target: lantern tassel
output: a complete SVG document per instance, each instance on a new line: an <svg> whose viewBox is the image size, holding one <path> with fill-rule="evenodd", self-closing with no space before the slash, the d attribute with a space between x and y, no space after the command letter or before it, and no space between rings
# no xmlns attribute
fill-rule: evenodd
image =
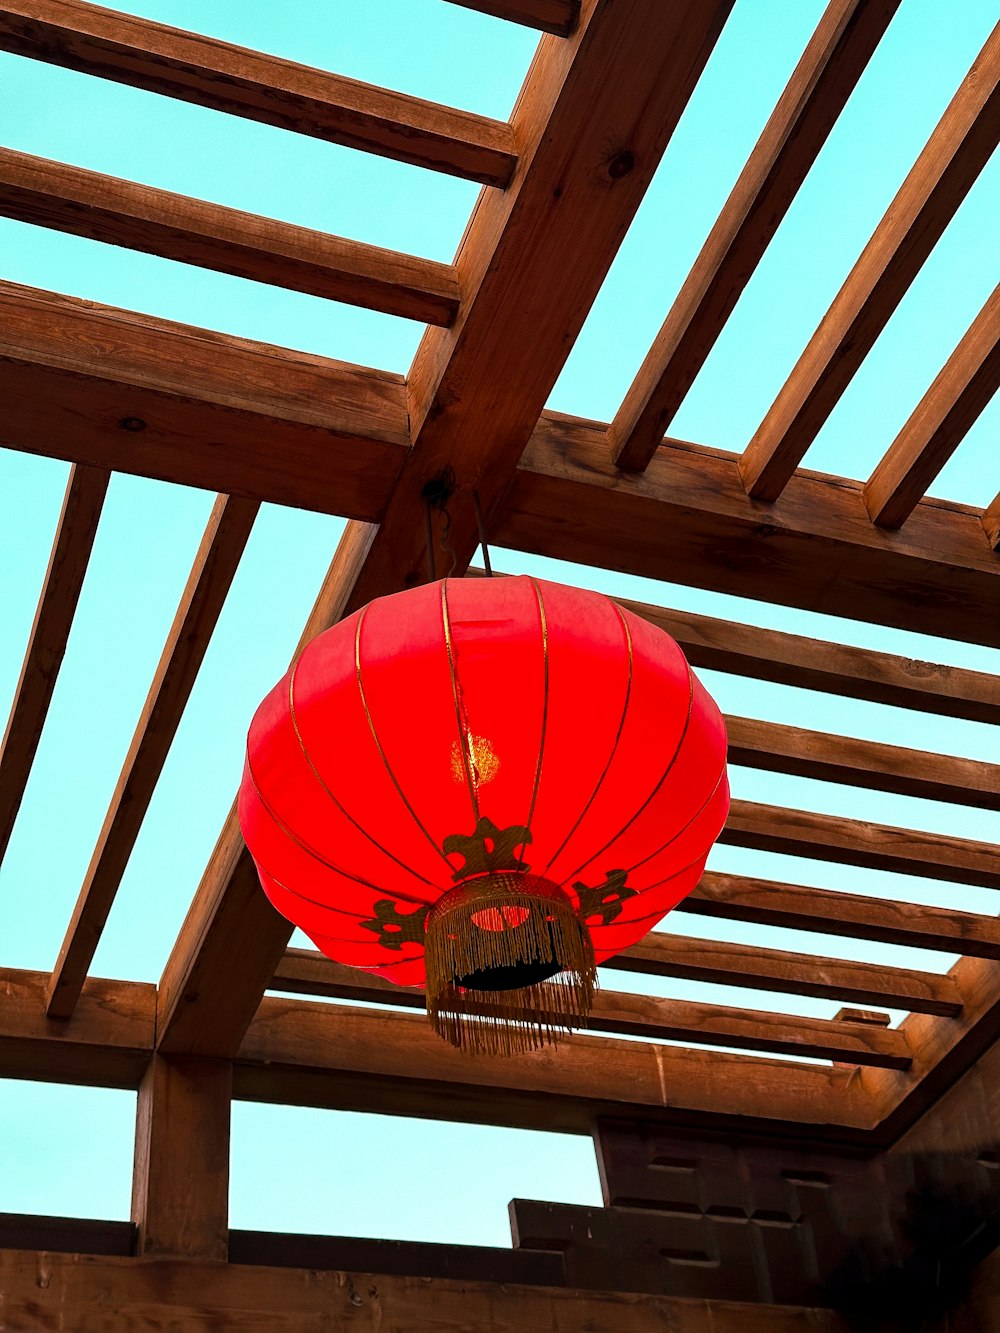
<svg viewBox="0 0 1000 1333"><path fill-rule="evenodd" d="M429 913L426 937L427 1004L431 1025L451 1044L467 1052L509 1055L555 1045L563 1034L585 1025L597 983L593 946L571 900L558 886L527 874L491 874L467 881L445 895Z"/></svg>

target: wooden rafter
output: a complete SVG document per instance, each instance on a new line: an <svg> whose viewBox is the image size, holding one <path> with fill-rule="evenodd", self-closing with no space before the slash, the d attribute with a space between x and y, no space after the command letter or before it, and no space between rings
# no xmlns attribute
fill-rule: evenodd
<svg viewBox="0 0 1000 1333"><path fill-rule="evenodd" d="M1000 960L1000 918L842 892L774 882L743 876L706 872L696 889L673 909L683 913L838 936Z"/></svg>
<svg viewBox="0 0 1000 1333"><path fill-rule="evenodd" d="M158 665L53 972L47 998L47 1014L53 1018L69 1018L77 1002L118 889L226 597L260 508L255 502L220 495L215 504Z"/></svg>
<svg viewBox="0 0 1000 1333"><path fill-rule="evenodd" d="M961 1012L962 1002L949 977L905 968L885 967L777 950L703 940L655 932L603 964L605 985L613 984L607 973L619 971L736 987L838 1000L849 1004L884 1005L954 1018ZM287 951L274 974L271 989L363 1001L403 995L410 1007L423 1007L423 991L374 979L307 949ZM595 1028L600 1031L605 1007L599 1013Z"/></svg>
<svg viewBox="0 0 1000 1333"><path fill-rule="evenodd" d="M917 660L868 649L752 626L691 612L668 609L621 599L621 604L671 634L694 666L841 696L974 721L1000 724L1000 679L994 674Z"/></svg>
<svg viewBox="0 0 1000 1333"><path fill-rule="evenodd" d="M613 457L619 468L644 470L708 356L898 8L899 0L831 0L654 342L608 431Z"/></svg>
<svg viewBox="0 0 1000 1333"><path fill-rule="evenodd" d="M1000 888L1000 857L994 844L745 801L733 801L720 842L788 855L793 855L990 888Z"/></svg>
<svg viewBox="0 0 1000 1333"><path fill-rule="evenodd" d="M818 780L995 810L1000 809L1000 765L808 730L804 728L732 716L726 717L730 763L760 769L782 772Z"/></svg>
<svg viewBox="0 0 1000 1333"><path fill-rule="evenodd" d="M378 519L402 463L409 439L403 378L11 284L0 283L0 442L13 447L210 490ZM319 503L308 505L304 495L311 490Z"/></svg>
<svg viewBox="0 0 1000 1333"><path fill-rule="evenodd" d="M0 6L0 49L375 154L499 187L508 184L516 163L515 141L507 124L376 87L245 48L77 0L10 0Z"/></svg>
<svg viewBox="0 0 1000 1333"><path fill-rule="evenodd" d="M733 1047L745 1050L795 1055L884 1068L905 1069L910 1065L910 1053L898 1030L842 1021L786 1015L716 1004L663 999L646 995L602 990L597 993L587 1030L615 1035ZM408 1008L424 1009L424 992L360 974L357 970L323 959L311 965L321 976L312 993ZM300 971L294 961L290 968L286 957L274 976L273 988L278 989L289 971ZM697 955L692 961L692 971L697 970ZM702 957L712 952L709 945Z"/></svg>
<svg viewBox="0 0 1000 1333"><path fill-rule="evenodd" d="M411 446L379 527L350 526L336 557L328 623L374 598L421 580L425 576L424 486L449 469L456 488L478 487L485 508L491 508L508 482L538 417L731 7L731 0L684 0L665 15L659 0L587 1L572 39L542 41L511 122L521 148L519 172L507 192L482 195L455 262L464 298L453 329L426 332L407 382ZM214 876L200 886L189 921L204 913L202 930L183 934L161 983L171 1001L163 1048L227 1055L242 1034L201 1001L177 1008L191 976L205 970L204 933L228 907L227 885ZM276 931L266 932L245 972L251 989L232 993L225 1012L247 1018L275 964ZM457 505L450 540L459 567L464 571L478 542L471 503ZM570 264L575 278L554 297L544 280L547 273ZM234 872L233 901L244 897L245 862L222 859ZM227 827L226 846L236 847L235 833ZM518 395L506 392L508 382L518 383Z"/></svg>
<svg viewBox="0 0 1000 1333"><path fill-rule="evenodd" d="M901 528L1000 385L1000 289L998 285L866 484L862 494L873 523L885 528Z"/></svg>
<svg viewBox="0 0 1000 1333"><path fill-rule="evenodd" d="M991 547L996 548L1000 547L1000 493L984 512L981 518L981 524Z"/></svg>
<svg viewBox="0 0 1000 1333"><path fill-rule="evenodd" d="M675 441L660 450L644 474L627 478L612 464L601 425L545 412L492 523L489 536L495 544L560 559L730 593L930 634L1000 646L1000 619L988 610L996 605L1000 566L984 539L978 510L937 501L922 501L900 533L885 533L871 525L858 483L800 470L766 515L742 490L736 455Z"/></svg>
<svg viewBox="0 0 1000 1333"><path fill-rule="evenodd" d="M1000 23L986 43L808 345L743 454L739 469L748 494L756 500L776 501L956 211L1000 140Z"/></svg>
<svg viewBox="0 0 1000 1333"><path fill-rule="evenodd" d="M0 861L4 856L23 798L64 655L96 534L109 482L108 470L74 465L69 476L53 545L4 737L0 747Z"/></svg>
<svg viewBox="0 0 1000 1333"><path fill-rule="evenodd" d="M458 285L452 266L403 254L55 162L0 148L0 215L242 277L433 324L449 325L458 308Z"/></svg>
<svg viewBox="0 0 1000 1333"><path fill-rule="evenodd" d="M570 36L580 14L581 0L451 0L452 3L560 36Z"/></svg>

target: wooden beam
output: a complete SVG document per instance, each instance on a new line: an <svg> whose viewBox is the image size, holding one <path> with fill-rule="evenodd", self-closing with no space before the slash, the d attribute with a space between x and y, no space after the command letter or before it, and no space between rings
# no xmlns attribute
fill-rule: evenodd
<svg viewBox="0 0 1000 1333"><path fill-rule="evenodd" d="M244 845L234 803L164 970L160 984L157 1032L158 1047L165 1053L231 1057L235 1052L292 934L292 925L275 911L261 889L254 863ZM308 642L342 616L344 590L352 585L352 573L363 560L368 546L362 540L355 546L348 540L341 543L318 596L292 659L296 658Z"/></svg>
<svg viewBox="0 0 1000 1333"><path fill-rule="evenodd" d="M581 0L450 0L455 4L556 35L565 37L570 35L579 18Z"/></svg>
<svg viewBox="0 0 1000 1333"><path fill-rule="evenodd" d="M652 932L602 965L605 972L620 971L868 1004L886 1004L898 1008L955 1017L961 1010L961 999L949 977L902 968L876 966L771 949L756 948ZM395 985L334 962L311 950L288 949L269 984L275 990L371 1002L394 1003L413 1008L424 1008L423 990ZM603 1030L606 994L602 995L594 1030ZM623 997L611 996L616 1005Z"/></svg>
<svg viewBox="0 0 1000 1333"><path fill-rule="evenodd" d="M831 0L803 54L610 427L609 440L615 462L624 469L641 471L646 467L719 336L880 41L899 4L899 0Z"/></svg>
<svg viewBox="0 0 1000 1333"><path fill-rule="evenodd" d="M862 493L873 523L892 530L901 527L1000 386L1000 288L998 284L942 371L928 390L873 473Z"/></svg>
<svg viewBox="0 0 1000 1333"><path fill-rule="evenodd" d="M154 1040L156 987L146 984L89 978L74 1016L67 1023L47 1019L44 1008L47 973L2 968L0 972L0 1077L133 1089L138 1087L150 1058Z"/></svg>
<svg viewBox="0 0 1000 1333"><path fill-rule="evenodd" d="M0 283L0 443L10 447L190 486L369 519L378 519L407 451L408 435L404 378L7 283Z"/></svg>
<svg viewBox="0 0 1000 1333"><path fill-rule="evenodd" d="M460 294L452 266L403 254L6 149L0 148L0 215L245 278L428 323L446 325L455 317Z"/></svg>
<svg viewBox="0 0 1000 1333"><path fill-rule="evenodd" d="M220 495L214 507L167 639L95 849L48 988L47 1011L52 1018L69 1018L75 1007L189 697L258 512L258 503Z"/></svg>
<svg viewBox="0 0 1000 1333"><path fill-rule="evenodd" d="M911 659L877 651L753 626L688 612L662 608L617 598L625 607L668 632L677 641L694 667L756 678L816 691L968 720L1000 724L1000 677L994 674Z"/></svg>
<svg viewBox="0 0 1000 1333"><path fill-rule="evenodd" d="M1000 888L1000 857L994 844L744 801L733 801L720 842L783 854L799 856L991 888Z"/></svg>
<svg viewBox="0 0 1000 1333"><path fill-rule="evenodd" d="M956 211L1000 140L1000 23L992 33L788 379L743 454L739 469L748 495L757 500L776 501Z"/></svg>
<svg viewBox="0 0 1000 1333"><path fill-rule="evenodd" d="M1000 765L933 753L746 718L726 716L730 763L751 768L782 772L813 779L987 809L1000 810Z"/></svg>
<svg viewBox="0 0 1000 1333"><path fill-rule="evenodd" d="M23 798L62 662L96 534L110 476L106 469L76 465L71 469L51 552L5 733L0 748L0 862L5 854Z"/></svg>
<svg viewBox="0 0 1000 1333"><path fill-rule="evenodd" d="M137 1227L137 1254L224 1261L228 1258L229 1149L232 1063L199 1059L169 1059L154 1055L140 1086L138 1098L131 1216Z"/></svg>
<svg viewBox="0 0 1000 1333"><path fill-rule="evenodd" d="M1000 647L1000 617L995 616L1000 562L984 541L978 509L925 499L899 533L886 533L872 526L857 482L800 471L766 514L743 492L736 455L674 440L661 450L643 475L626 476L611 463L603 425L545 412L509 488L494 515L489 534L494 545L757 599L765 591L770 602Z"/></svg>
<svg viewBox="0 0 1000 1333"><path fill-rule="evenodd" d="M859 1034L854 1025L800 1016L790 1016L709 1003L679 1001L622 992L599 991L587 1025L588 1031L653 1039L735 1047L746 1050L798 1055L891 1068L907 1068L910 1054L895 1030ZM309 978L319 974L318 990L311 980L305 982L313 994L421 1009L426 1005L422 989L402 987L326 959L310 959L306 965ZM644 955L629 951L631 965L614 961L627 970L688 976L722 982L727 979L710 943L704 949L702 941L682 941L678 951L649 944ZM275 973L271 988L284 989L284 978L301 976L301 966L294 950L291 960L286 956ZM682 954L685 943L694 947L687 973L675 973L669 962ZM729 957L731 976L740 967L738 948ZM779 964L770 971L773 980L780 969ZM651 959L666 966L649 966ZM766 963L761 974L770 975Z"/></svg>
<svg viewBox="0 0 1000 1333"><path fill-rule="evenodd" d="M503 188L509 181L516 162L515 140L507 124L383 89L269 55L78 0L9 0L0 7L0 49L393 159Z"/></svg>
<svg viewBox="0 0 1000 1333"><path fill-rule="evenodd" d="M508 191L482 196L455 260L464 298L452 330L428 329L417 351L407 384L413 446L345 609L349 612L377 597L426 578L424 487L447 474L460 491L476 488L487 516L502 495L631 222L731 8L733 0L681 0L665 8L660 0L586 0L572 38L541 43L515 108L511 125L521 148L518 171ZM472 503L455 501L448 541L463 573L479 541ZM574 281L552 285L552 274L572 271Z"/></svg>
<svg viewBox="0 0 1000 1333"><path fill-rule="evenodd" d="M0 1218L0 1250L32 1249L76 1254L129 1256L134 1253L135 1227L129 1222L9 1213L1 1213Z"/></svg>
<svg viewBox="0 0 1000 1333"><path fill-rule="evenodd" d="M509 1333L587 1329L589 1333L662 1333L668 1328L687 1333L850 1333L845 1323L829 1310L708 1300L698 1301L644 1294L587 1291L486 1282L433 1280L370 1273L233 1265L183 1260L62 1255L12 1250L0 1253L0 1285L4 1293L4 1315L11 1330L59 1327L90 1333L116 1326L120 1328L160 1327L174 1333L204 1333L207 1328L241 1328L249 1333L295 1329L295 1333L325 1333L332 1328L367 1333Z"/></svg>
<svg viewBox="0 0 1000 1333"><path fill-rule="evenodd" d="M698 886L673 909L684 913L839 936L1000 960L1000 918L865 896L706 871Z"/></svg>
<svg viewBox="0 0 1000 1333"><path fill-rule="evenodd" d="M562 1042L555 1056L545 1050L515 1060L486 1056L471 1060L436 1036L423 1015L265 996L237 1057L233 1091L237 1098L562 1131L590 1133L593 1115L643 1115L653 1119L726 1125L780 1122L791 1134L796 1128L849 1138L871 1127L871 1110L864 1096L855 1100L850 1070L578 1034ZM854 1060L871 1035L853 1028L842 1036ZM674 1014L684 1028L692 1026L703 1016L697 1006ZM905 1063L905 1050L891 1033L886 1059ZM824 1046L842 1040L833 1027L813 1035ZM650 1011L636 1007L630 1017L641 1024ZM751 1019L741 1041L753 1040Z"/></svg>
<svg viewBox="0 0 1000 1333"><path fill-rule="evenodd" d="M880 1005L955 1018L961 1011L963 1001L950 977L906 968L853 962L780 950L717 942L660 933L652 933L604 964L605 968L702 982L845 1001L855 1004Z"/></svg>

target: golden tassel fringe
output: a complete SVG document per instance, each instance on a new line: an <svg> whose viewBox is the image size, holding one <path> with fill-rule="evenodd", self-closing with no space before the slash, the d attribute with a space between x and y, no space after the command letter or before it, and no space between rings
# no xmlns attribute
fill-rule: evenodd
<svg viewBox="0 0 1000 1333"><path fill-rule="evenodd" d="M562 1035L586 1024L598 980L592 943L571 902L558 886L528 874L496 873L463 883L440 899L429 915L426 937L427 1006L431 1024L441 1037L465 1052L501 1055L517 1054L556 1044ZM559 973L549 979L513 989L474 989L456 984L459 979L493 970L515 968L519 965L558 965Z"/></svg>

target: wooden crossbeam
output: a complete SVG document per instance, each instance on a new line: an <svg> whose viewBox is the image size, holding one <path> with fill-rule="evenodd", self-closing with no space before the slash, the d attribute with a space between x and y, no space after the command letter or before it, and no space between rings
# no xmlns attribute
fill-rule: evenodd
<svg viewBox="0 0 1000 1333"><path fill-rule="evenodd" d="M1000 888L1000 856L994 844L744 801L734 801L720 842L783 854L799 856L991 888Z"/></svg>
<svg viewBox="0 0 1000 1333"><path fill-rule="evenodd" d="M1000 918L921 905L707 871L697 887L673 910L685 913L777 927L974 956L1000 961Z"/></svg>
<svg viewBox="0 0 1000 1333"><path fill-rule="evenodd" d="M48 978L47 973L14 969L0 969L0 1077L133 1089L137 1088L149 1063L154 1042L156 1009L156 987L147 984L89 978L72 1020L59 1024L45 1016L44 1000Z"/></svg>
<svg viewBox="0 0 1000 1333"><path fill-rule="evenodd" d="M747 1050L796 1055L896 1069L908 1068L910 1056L896 1029L866 1027L847 1022L784 1015L717 1004L670 1000L630 993L599 990L587 1026L591 1032L740 1048ZM422 989L399 986L306 951L289 951L276 971L271 988L303 990L331 997L423 1009L426 1000ZM673 959L681 957L682 949L653 944L643 954L628 953L635 965L627 970L651 971L650 954L669 968ZM712 947L709 943L700 956L713 980L722 981L721 968L712 969ZM699 971L698 962L703 941L693 941L692 976Z"/></svg>
<svg viewBox="0 0 1000 1333"><path fill-rule="evenodd" d="M611 425L608 439L618 467L641 471L646 467L747 285L897 9L900 0L831 0L684 284Z"/></svg>
<svg viewBox="0 0 1000 1333"><path fill-rule="evenodd" d="M952 1017L961 1012L961 999L949 977L905 968L885 967L777 950L716 942L661 933L653 933L601 965L606 973L619 971L871 1005L883 1005ZM365 990L373 979L310 950L288 950L274 974L271 989L357 1000L377 1000L380 993L416 997L409 1007L423 1007L423 991L378 982L377 992Z"/></svg>
<svg viewBox="0 0 1000 1333"><path fill-rule="evenodd" d="M405 457L409 435L403 378L7 284L0 284L0 443L34 452L251 498L379 521ZM626 479L611 463L602 425L544 412L506 495L496 506L489 534L498 545L753 597L764 579L775 602L1000 646L1000 623L982 610L995 604L998 565L984 538L980 513L962 505L922 500L900 534L884 534L871 525L858 483L799 471L765 525L740 484L736 455L678 442L661 449L642 478ZM668 616L696 665L736 670L741 662L763 678L987 721L997 720L1000 690L993 677L701 618L687 613L656 611ZM839 579L825 577L831 561Z"/></svg>
<svg viewBox="0 0 1000 1333"><path fill-rule="evenodd" d="M449 0L452 3L500 18L564 37L570 35L579 17L581 0Z"/></svg>
<svg viewBox="0 0 1000 1333"><path fill-rule="evenodd" d="M63 659L96 534L110 476L106 469L76 465L71 469L50 556L0 752L0 861L4 856L19 811Z"/></svg>
<svg viewBox="0 0 1000 1333"><path fill-rule="evenodd" d="M240 1098L572 1132L590 1132L593 1115L642 1115L679 1120L748 1117L748 1121L831 1127L833 1136L871 1128L872 1109L863 1095L855 1100L849 1070L596 1036L576 1034L561 1044L556 1057L541 1051L516 1060L485 1056L471 1060L432 1032L425 1015L266 996L241 1046L234 1075L234 1095ZM703 1041L696 1026L704 1016L697 1006L674 1014L689 1029L686 1040ZM621 1019L642 1024L652 1011L631 1009ZM851 1062L872 1033L854 1030L858 1045L852 1045ZM762 1035L749 1018L742 1042ZM905 1055L893 1034L890 1059ZM766 1040L778 1040L778 1025Z"/></svg>
<svg viewBox="0 0 1000 1333"><path fill-rule="evenodd" d="M984 539L979 510L940 501L922 501L900 533L886 533L872 526L857 482L800 471L766 515L743 491L735 455L674 440L660 450L644 474L626 477L610 460L603 426L558 414L544 413L508 491L494 514L489 534L494 544L550 557L753 598L766 594L770 602L1000 647L1000 618L994 615L1000 566Z"/></svg>
<svg viewBox="0 0 1000 1333"><path fill-rule="evenodd" d="M776 501L979 174L1000 140L1000 23L986 43L808 345L743 454L739 469L748 494L756 500Z"/></svg>
<svg viewBox="0 0 1000 1333"><path fill-rule="evenodd" d="M928 390L873 473L862 493L873 523L885 528L901 527L1000 386L1000 284L994 290L947 363Z"/></svg>
<svg viewBox="0 0 1000 1333"><path fill-rule="evenodd" d="M464 300L452 330L428 329L418 350L407 386L411 447L379 526L350 525L332 566L324 626L373 599L426 578L424 487L446 473L457 488L478 488L487 511L503 491L721 29L732 0L685 0L664 12L659 0L587 0L572 39L542 43L514 112L513 129L521 150L518 174L507 192L482 196L455 261ZM232 946L217 927L234 902L241 921L252 881L234 829L227 825L219 852L201 885L161 983L168 999L161 1030L161 1049L231 1055L260 995L287 941L273 925L247 938L242 976L228 986L222 1009L210 1004L192 978L213 972L207 959L215 948L229 961ZM455 505L449 541L463 572L479 540L474 512L469 501ZM546 276L568 265L575 279L552 292ZM247 908L271 920L269 907Z"/></svg>
<svg viewBox="0 0 1000 1333"><path fill-rule="evenodd" d="M756 627L690 612L662 608L618 598L624 606L673 635L694 667L741 675L830 694L975 721L1000 724L1000 679L994 674L916 660L882 652Z"/></svg>
<svg viewBox="0 0 1000 1333"><path fill-rule="evenodd" d="M408 434L404 378L6 283L0 283L0 442L11 447L210 490L298 506L310 490L316 501L306 506L377 520L405 457Z"/></svg>
<svg viewBox="0 0 1000 1333"><path fill-rule="evenodd" d="M995 810L1000 809L1000 765L933 753L763 721L726 716L730 763L758 769L782 772L818 780Z"/></svg>
<svg viewBox="0 0 1000 1333"><path fill-rule="evenodd" d="M521 1333L541 1329L586 1330L590 1333L660 1333L669 1328L688 1333L849 1333L848 1324L830 1310L595 1291L483 1281L406 1277L354 1270L350 1273L194 1261L41 1253L11 1250L0 1253L0 1283L4 1292L5 1316L11 1330L62 1326L79 1332L110 1328L108 1310L121 1329L159 1326L173 1333L203 1333L207 1327L265 1330L295 1329L297 1333L320 1333L331 1328L403 1333Z"/></svg>
<svg viewBox="0 0 1000 1333"><path fill-rule="evenodd" d="M78 0L9 0L0 7L0 49L393 159L500 187L509 183L516 161L515 140L507 124L383 89L269 55Z"/></svg>
<svg viewBox="0 0 1000 1333"><path fill-rule="evenodd" d="M458 308L458 284L451 266L384 249L6 149L0 148L0 215L245 278L434 324L449 325Z"/></svg>
<svg viewBox="0 0 1000 1333"><path fill-rule="evenodd" d="M47 1014L53 1018L68 1018L76 1005L109 914L213 632L252 529L259 507L256 502L221 495L216 501L159 662L52 975L47 998Z"/></svg>

